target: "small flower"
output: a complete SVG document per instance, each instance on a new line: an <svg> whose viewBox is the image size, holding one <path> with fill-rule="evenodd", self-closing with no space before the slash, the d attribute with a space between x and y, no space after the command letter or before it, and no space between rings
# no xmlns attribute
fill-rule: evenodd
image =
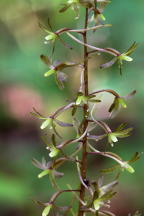
<svg viewBox="0 0 144 216"><path fill-rule="evenodd" d="M54 125L53 123L53 119L51 118L47 118L41 125L40 127L42 130L46 128L47 127L49 127L49 129L53 129Z"/></svg>
<svg viewBox="0 0 144 216"><path fill-rule="evenodd" d="M122 97L115 97L113 102L109 109L109 113L110 111L111 115L117 113L120 109L121 107L126 108L127 108L127 106L124 98Z"/></svg>
<svg viewBox="0 0 144 216"><path fill-rule="evenodd" d="M89 99L85 96L84 96L82 92L78 92L78 94L76 100L76 105L85 104L87 104L88 100Z"/></svg>
<svg viewBox="0 0 144 216"><path fill-rule="evenodd" d="M51 138L51 142L49 144L49 141L48 141L46 136L43 136L41 137L43 141L46 145L47 146L46 149L48 149L50 151L49 156L51 157L55 157L59 154L60 150L57 148L56 143L56 139L55 134L52 134Z"/></svg>
<svg viewBox="0 0 144 216"><path fill-rule="evenodd" d="M48 23L50 30L51 28L51 31L49 30L41 24L39 24L40 28L47 34L45 37L45 41L44 42L45 44L49 43L53 43L57 40L55 39L58 39L58 35L54 32L52 30L51 26L49 22L49 21L48 19Z"/></svg>
<svg viewBox="0 0 144 216"><path fill-rule="evenodd" d="M50 150L49 156L51 157L55 157L59 154L60 150L53 146L52 145L49 149L48 147L46 148Z"/></svg>
<svg viewBox="0 0 144 216"><path fill-rule="evenodd" d="M105 152L104 156L105 154L105 156L110 158L116 161L118 164L113 166L113 167L101 170L102 173L110 173L114 171L118 168L119 168L123 171L125 170L132 174L136 171L134 169L130 164L130 163L134 163L136 161L140 158L141 154L137 152L133 155L131 159L127 161L125 161L120 157L116 154L111 152Z"/></svg>
<svg viewBox="0 0 144 216"><path fill-rule="evenodd" d="M104 155L103 153L101 154L116 161L118 164L113 166L113 167L101 170L102 173L110 173L120 168L122 171L126 171L125 170L132 174L135 172L134 168L129 164L132 163L133 163L139 159L141 155L141 153L136 152L132 157L130 160L126 161L124 161L121 157L114 153L110 152L104 152Z"/></svg>
<svg viewBox="0 0 144 216"><path fill-rule="evenodd" d="M40 128L43 129L45 129L47 126L49 129L53 129L57 126L54 124L54 122L60 126L63 127L72 127L73 125L69 123L66 123L57 119L49 117L47 118L42 118L45 119Z"/></svg>
<svg viewBox="0 0 144 216"><path fill-rule="evenodd" d="M45 176L50 174L52 170L52 162L46 162L46 161L43 157L42 162L37 161L39 160L33 159L32 161L33 165L42 170L43 170L38 176L38 178L41 178Z"/></svg>
<svg viewBox="0 0 144 216"><path fill-rule="evenodd" d="M113 146L113 142L117 142L118 140L115 134L116 133L109 133L108 136L108 141L111 145L112 146Z"/></svg>
<svg viewBox="0 0 144 216"><path fill-rule="evenodd" d="M64 73L60 71L66 68L71 67L78 65L77 63L71 62L64 62L56 61L52 64L51 62L46 56L42 55L40 57L43 62L48 66L49 66L50 70L48 70L48 71L44 73L44 77L48 77L54 74L55 78L55 80L59 88L62 89L64 88L64 83L67 79L67 75Z"/></svg>
<svg viewBox="0 0 144 216"><path fill-rule="evenodd" d="M94 3L90 0L68 0L66 4L64 4L64 5L60 10L59 12L65 12L67 9L72 8L76 14L76 19L80 18L79 17L79 10L80 6L84 6L83 7L91 9L95 7Z"/></svg>
<svg viewBox="0 0 144 216"><path fill-rule="evenodd" d="M82 92L78 92L76 100L75 104L76 102L76 105L87 104L88 102L97 103L102 101L98 99L92 99L96 96L95 95L91 95L85 96Z"/></svg>
<svg viewBox="0 0 144 216"><path fill-rule="evenodd" d="M127 53L122 53L118 58L119 62L120 60L121 65L123 60L128 61L133 61L133 58L130 57L125 54Z"/></svg>
<svg viewBox="0 0 144 216"><path fill-rule="evenodd" d="M67 75L64 73L60 71L60 69L64 69L66 66L63 66L63 68L61 66L62 63L54 62L54 64L49 66L50 67L50 71L49 69L45 74L44 72L44 77L48 77L54 74L55 75L55 79L56 83L60 89L63 89L64 87L64 83L67 79Z"/></svg>
<svg viewBox="0 0 144 216"><path fill-rule="evenodd" d="M94 1L93 3L91 7L90 7L92 11L92 15L90 19L91 23L92 22L94 21L96 25L100 23L101 25L102 23L102 22L106 20L105 16L103 14L104 7L109 3L111 2L109 1L96 1L97 3L97 5L94 4ZM98 6L97 7L98 3L103 3L101 4Z"/></svg>
<svg viewBox="0 0 144 216"><path fill-rule="evenodd" d="M130 99L136 92L135 90L131 92L127 95L122 97L118 96L120 97L115 97L114 100L109 109L109 111L111 115L111 117L113 117L118 113L121 108L127 108L126 100Z"/></svg>
<svg viewBox="0 0 144 216"><path fill-rule="evenodd" d="M79 6L79 0L68 0L66 4L64 4L64 7L60 9L59 13L60 12L65 12L67 9L72 8L72 11L73 9L76 14L76 19L80 18L79 17L79 8L80 4Z"/></svg>
<svg viewBox="0 0 144 216"><path fill-rule="evenodd" d="M140 153L136 152L132 157L130 160L126 161L123 162L123 165L121 165L122 169L124 169L131 173L134 173L135 172L134 168L128 163L133 163L138 160L139 160L142 153Z"/></svg>
<svg viewBox="0 0 144 216"><path fill-rule="evenodd" d="M102 200L99 198L95 200L94 200L93 204L96 211L98 211L103 204L104 204Z"/></svg>
<svg viewBox="0 0 144 216"><path fill-rule="evenodd" d="M129 62L134 61L132 60L134 59L129 56L134 52L137 47L137 43L135 42L134 42L129 49L125 52L121 54L122 53L118 54L118 52L115 57L110 61L106 63L101 65L100 67L101 69L103 68L107 68L111 66L115 63L117 62L118 64L118 66L120 70L120 74L122 74L122 69L123 61L127 61Z"/></svg>
<svg viewBox="0 0 144 216"><path fill-rule="evenodd" d="M45 119L43 123L42 123L40 127L42 130L46 128L47 126L51 131L52 129L54 133L60 138L61 138L60 134L58 133L56 129L56 125L58 125L62 127L72 127L73 125L69 123L66 123L55 118L47 117L49 118L42 118Z"/></svg>
<svg viewBox="0 0 144 216"><path fill-rule="evenodd" d="M128 128L123 130L123 129L125 126L125 124L121 124L116 130L115 132L109 132L108 135L108 141L111 145L113 147L115 142L118 142L118 138L124 138L130 136L130 132L134 129L132 128Z"/></svg>
<svg viewBox="0 0 144 216"><path fill-rule="evenodd" d="M48 44L46 43L50 42L54 43L56 40L58 36L56 36L58 35L53 32L46 30L44 31L49 34L46 36L45 37L45 42L44 43Z"/></svg>
<svg viewBox="0 0 144 216"><path fill-rule="evenodd" d="M101 181L99 183L99 180L97 184L97 182L95 183L94 183L96 191L94 193L94 200L93 202L94 208L97 212L105 203L108 203L111 198L117 193L115 192L113 192L114 187L117 185L117 181L114 181L110 183L105 185L101 185L102 181L102 179L98 179Z"/></svg>
<svg viewBox="0 0 144 216"><path fill-rule="evenodd" d="M121 72L122 69L123 61L128 61L129 62L133 61L133 58L132 58L125 53L123 53L117 57L117 60L118 66L120 70L120 74L122 74L122 70Z"/></svg>
<svg viewBox="0 0 144 216"><path fill-rule="evenodd" d="M40 127L42 130L43 130L48 127L51 131L52 129L54 133L60 138L61 138L61 137L57 131L56 129L56 125L58 125L62 127L71 127L74 125L72 124L61 121L57 119L53 116L45 117L42 115L34 108L34 112L31 112L32 115L37 118L44 121L42 123Z"/></svg>
<svg viewBox="0 0 144 216"><path fill-rule="evenodd" d="M55 157L59 154L60 150L55 146L57 144L53 143L49 143L51 144L47 143L47 145L46 150L47 148L50 152L49 155L51 158Z"/></svg>
<svg viewBox="0 0 144 216"><path fill-rule="evenodd" d="M123 162L122 166L121 164L122 171L124 169L131 173L134 173L135 172L134 168L130 165L129 166L128 162Z"/></svg>
<svg viewBox="0 0 144 216"><path fill-rule="evenodd" d="M99 11L101 10L96 9L96 12L94 9L94 12L90 19L90 22L94 22L93 21L97 24L98 24L102 21L100 20L105 21L106 20L105 16Z"/></svg>
<svg viewBox="0 0 144 216"><path fill-rule="evenodd" d="M52 176L52 178L57 177L62 177L63 175L63 173L61 173L55 170L56 167L55 167L52 162L53 161L47 162L46 161L43 157L42 162L37 161L39 160L33 159L32 161L33 165L38 168L44 171L42 171L42 172L38 174L38 178L41 178L47 175L49 175L50 179Z"/></svg>

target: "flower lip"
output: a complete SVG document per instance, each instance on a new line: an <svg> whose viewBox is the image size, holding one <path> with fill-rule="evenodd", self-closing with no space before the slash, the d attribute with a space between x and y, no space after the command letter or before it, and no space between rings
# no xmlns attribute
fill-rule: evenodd
<svg viewBox="0 0 144 216"><path fill-rule="evenodd" d="M118 59L122 61L122 60L129 61L129 62L134 60L132 59L134 58L132 58L125 53L121 53L123 54L119 55Z"/></svg>

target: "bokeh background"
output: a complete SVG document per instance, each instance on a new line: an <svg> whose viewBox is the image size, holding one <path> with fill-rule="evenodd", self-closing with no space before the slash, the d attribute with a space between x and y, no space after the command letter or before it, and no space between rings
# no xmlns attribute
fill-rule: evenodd
<svg viewBox="0 0 144 216"><path fill-rule="evenodd" d="M20 0L1 0L0 3L0 147L0 215L5 216L24 216L41 215L41 208L33 203L32 199L40 199L47 202L52 193L52 189L47 178L37 179L38 170L31 163L32 158L41 159L43 155L48 159L48 154L40 138L41 132L39 128L41 122L35 119L29 114L33 107L37 108L40 112L48 114L52 111L66 103L67 98L71 100L73 95L77 92L79 81L79 72L77 69L65 71L69 74L68 82L64 91L60 91L55 84L53 77L47 79L42 75L48 68L40 61L39 54L51 55L51 47L44 44L44 38L45 34L39 27L39 22L47 27L47 19L50 18L52 26L56 30L62 27L82 27L83 21L82 19L75 21L73 12L69 10L63 14L58 13L63 0ZM112 27L97 31L93 34L89 34L91 44L102 47L112 47L124 52L134 41L138 42L138 47L136 51L133 55L134 61L130 63L125 63L123 69L123 76L119 75L118 67L114 66L110 69L100 70L99 65L112 57L105 55L94 55L90 60L90 90L96 90L102 88L111 88L117 91L123 96L136 88L137 93L132 99L128 101L128 109L122 110L115 119L108 121L111 127L115 128L122 122L127 122L129 126L135 127L132 136L122 140L117 144L113 150L125 159L129 159L134 152L143 152L143 126L144 122L143 115L144 105L143 100L144 84L144 0L128 0L122 1L116 0L112 0L105 11L106 23L112 23ZM120 182L118 189L118 194L113 201L113 211L119 216L124 216L139 210L144 210L144 161L143 156L134 166L136 172L132 175L126 172L121 175ZM65 36L63 38L76 49L71 51L58 42L56 46L55 59L62 60L80 61L82 58L81 54L82 48L70 39ZM95 112L96 117L103 119L107 118L107 106L113 100L108 94L99 96L103 99L103 107L98 107ZM59 181L63 188L67 183L72 183L77 180L74 171L76 169L69 164L63 168L67 176ZM107 159L103 162L98 158L92 158L88 167L97 175L98 168L112 163ZM70 131L66 131L66 137L71 136ZM64 203L67 197L63 196L61 202ZM64 116L68 122L71 118ZM84 14L82 9L81 14L81 19Z"/></svg>

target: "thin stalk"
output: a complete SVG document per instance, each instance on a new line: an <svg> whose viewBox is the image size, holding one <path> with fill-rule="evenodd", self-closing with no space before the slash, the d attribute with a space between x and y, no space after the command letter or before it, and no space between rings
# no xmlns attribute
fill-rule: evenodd
<svg viewBox="0 0 144 216"><path fill-rule="evenodd" d="M92 95L100 93L105 92L109 93L115 96L116 97L120 97L120 95L115 91L111 89L101 89L103 90L99 90L91 93L88 95Z"/></svg>
<svg viewBox="0 0 144 216"><path fill-rule="evenodd" d="M93 46L89 44L85 43L82 41L78 39L74 36L68 32L65 33L75 41L80 44L82 44L82 45L87 47L93 50L93 51L88 52L88 54L90 54L94 52L98 52L111 54L111 55L115 56L119 56L121 53L118 51L112 48L101 48Z"/></svg>
<svg viewBox="0 0 144 216"><path fill-rule="evenodd" d="M113 25L109 24L103 24L99 25L87 28L88 29L77 29L63 28L55 32L55 34L60 35L66 32L74 32L81 33L81 34L86 31L95 30L96 30L102 27L110 27Z"/></svg>
<svg viewBox="0 0 144 216"><path fill-rule="evenodd" d="M81 171L81 176L83 180L86 180L87 162L87 134L86 134L83 139L82 142L83 147L82 150L82 155L81 168L80 173ZM88 53L87 46L84 45L84 89L84 95L87 96L88 96L89 92L88 94ZM83 128L84 132L88 126L88 108L89 110L88 104L84 104L83 106L84 118L84 130ZM84 201L85 195L85 190L86 190L85 186L81 183L80 188L80 199ZM82 209L82 204L83 203L79 202L78 216L84 216L85 213L84 212ZM88 8L86 8L85 20L85 24L84 29L87 29L88 27ZM86 30L83 34L83 40L84 44L87 44L87 32Z"/></svg>

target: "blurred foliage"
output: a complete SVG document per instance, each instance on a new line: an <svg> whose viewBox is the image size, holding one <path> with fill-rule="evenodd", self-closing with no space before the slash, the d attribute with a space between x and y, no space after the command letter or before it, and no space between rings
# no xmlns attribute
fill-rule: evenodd
<svg viewBox="0 0 144 216"><path fill-rule="evenodd" d="M44 44L45 33L39 27L39 22L47 27L47 18L49 17L54 30L64 27L75 27L74 13L70 10L61 15L57 13L61 6L62 0L55 0L51 1L47 0L38 1L30 0L18 0L8 1L0 0L0 27L1 31L0 42L1 55L0 60L0 133L1 154L0 161L1 170L0 177L0 192L1 214L5 216L30 215L40 215L39 209L33 204L32 199L36 197L47 200L51 194L51 189L47 179L37 180L37 170L32 166L31 161L33 157L40 159L43 155L47 157L49 155L43 149L43 145L40 139L39 124L29 114L34 106L38 107L42 112L49 113L55 108L64 103L71 93L76 93L78 85L79 71L69 71L69 80L64 91L59 91L57 87L53 81L53 77L44 78L43 74L47 71L47 67L40 61L39 54L45 54L52 55L48 45ZM96 31L94 35L90 33L90 41L99 46L104 47L113 47L123 52L127 48L135 41L139 44L136 51L133 55L134 61L129 64L124 63L123 70L123 76L119 76L119 71L117 67L113 65L112 69L100 70L98 66L110 59L108 55L93 56L90 61L90 87L92 91L101 88L111 88L124 95L135 89L137 90L136 96L128 102L128 109L121 111L116 119L112 120L112 128L118 125L122 122L128 122L128 125L134 127L133 135L129 138L120 142L120 145L115 145L115 152L119 152L126 159L136 151L143 152L143 114L144 104L142 99L144 90L144 63L143 59L144 47L144 30L143 25L144 15L143 11L144 5L144 0L127 0L126 1L112 0L104 13L107 22L112 24L111 28ZM132 178L127 172L122 175L119 187L119 191L120 199L115 197L114 204L114 211L119 215L128 215L129 212L134 212L138 209L143 209L143 192L144 188L143 183L144 179L143 170L144 157L134 165L136 171ZM79 50L71 51L65 48L58 42L56 46L56 52L55 57L59 60L68 60L81 59L80 52L81 47L79 45ZM90 173L96 172L96 166L102 166L100 158L94 158L88 163L92 170ZM104 117L109 99L105 96L104 108L98 107L95 115ZM69 167L63 166L67 173L66 180L68 183L72 181L69 171ZM73 47L77 49L78 45L65 36L62 37ZM78 26L82 26L82 21L80 18ZM108 168L111 162L106 161ZM60 180L62 186L66 183ZM83 15L83 11L81 11L81 16Z"/></svg>

